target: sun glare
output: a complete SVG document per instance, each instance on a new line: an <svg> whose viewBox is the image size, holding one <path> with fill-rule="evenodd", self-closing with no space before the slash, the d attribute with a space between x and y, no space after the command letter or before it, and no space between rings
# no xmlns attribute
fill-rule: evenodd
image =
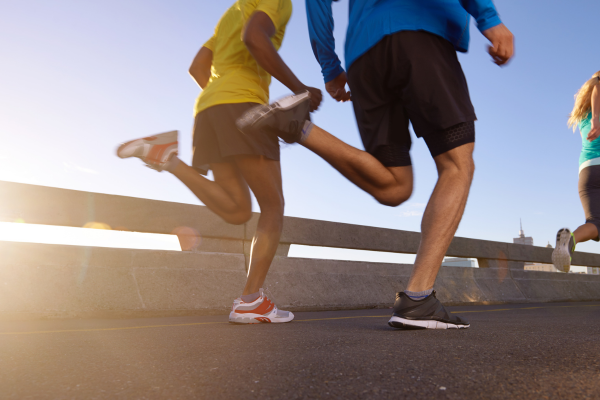
<svg viewBox="0 0 600 400"><path fill-rule="evenodd" d="M385 263L408 264L413 264L415 259L416 255L363 250L324 247L318 246L291 245L288 256L292 258L309 258L354 261Z"/></svg>
<svg viewBox="0 0 600 400"><path fill-rule="evenodd" d="M20 223L0 222L0 241L22 242L35 243L68 245L102 247L140 249L181 251L181 247L177 236L173 235L109 230L111 229L100 225L89 226L95 229Z"/></svg>

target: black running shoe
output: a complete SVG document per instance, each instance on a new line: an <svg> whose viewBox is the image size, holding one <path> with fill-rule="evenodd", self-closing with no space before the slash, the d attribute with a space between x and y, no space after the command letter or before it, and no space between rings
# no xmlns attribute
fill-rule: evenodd
<svg viewBox="0 0 600 400"><path fill-rule="evenodd" d="M301 137L301 132L304 126L306 120L310 120L309 112L310 104L310 96L308 91L302 93L285 97L270 105L259 105L250 109L236 121L238 127L244 134L249 134L256 129L264 129L271 132L279 137L284 141L288 143L296 143L300 141Z"/></svg>
<svg viewBox="0 0 600 400"><path fill-rule="evenodd" d="M470 324L465 320L448 312L436 297L436 293L434 290L431 295L421 300L413 300L403 292L397 293L394 308L394 313L388 323L391 327L409 329L464 329L470 327Z"/></svg>

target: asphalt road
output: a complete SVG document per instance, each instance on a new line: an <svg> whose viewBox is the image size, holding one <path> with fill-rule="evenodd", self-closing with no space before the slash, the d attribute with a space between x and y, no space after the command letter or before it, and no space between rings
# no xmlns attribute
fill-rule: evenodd
<svg viewBox="0 0 600 400"><path fill-rule="evenodd" d="M293 399L298 398L353 399L363 398L534 399L600 399L600 303L562 303L457 307L449 308L468 318L472 327L466 330L412 331L396 330L387 326L390 310L369 310L297 313L295 321L289 324L240 326L228 324L226 316L107 320L53 320L0 323L0 399Z"/></svg>

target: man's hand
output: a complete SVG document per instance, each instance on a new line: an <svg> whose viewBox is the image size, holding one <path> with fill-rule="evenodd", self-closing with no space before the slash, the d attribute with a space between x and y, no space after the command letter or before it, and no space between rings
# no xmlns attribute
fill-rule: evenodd
<svg viewBox="0 0 600 400"><path fill-rule="evenodd" d="M492 57L494 63L501 66L507 63L514 55L514 36L503 23L482 32L483 35L491 42L491 46L488 46L488 52Z"/></svg>
<svg viewBox="0 0 600 400"><path fill-rule="evenodd" d="M351 93L346 91L347 78L345 72L343 72L332 80L326 83L326 91L330 94L332 98L339 102L345 102L351 100Z"/></svg>
<svg viewBox="0 0 600 400"><path fill-rule="evenodd" d="M322 100L322 94L321 90L318 89L313 87L304 86L303 88L300 92L308 91L310 95L310 112L312 112L316 111L319 107Z"/></svg>

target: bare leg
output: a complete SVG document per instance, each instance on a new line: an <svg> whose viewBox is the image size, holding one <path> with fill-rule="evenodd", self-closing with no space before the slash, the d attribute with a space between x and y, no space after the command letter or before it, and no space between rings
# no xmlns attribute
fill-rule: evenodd
<svg viewBox="0 0 600 400"><path fill-rule="evenodd" d="M586 223L576 229L573 233L576 243L580 243L595 239L598 237L598 229L594 224L590 223Z"/></svg>
<svg viewBox="0 0 600 400"><path fill-rule="evenodd" d="M407 289L414 292L424 291L432 288L448 247L458 227L465 208L474 171L474 166L472 155L474 148L474 143L470 143L451 150L434 158L438 171L439 178L425 211L421 226L422 236L415 263Z"/></svg>
<svg viewBox="0 0 600 400"><path fill-rule="evenodd" d="M237 156L235 159L236 165L250 187L256 198L261 211L256 232L253 238L247 282L242 295L255 293L262 287L278 246L283 224L284 203L280 165L278 161L269 160L261 156Z"/></svg>
<svg viewBox="0 0 600 400"><path fill-rule="evenodd" d="M229 223L236 224L241 224L246 222L251 216L251 200L248 186L237 167L234 163L219 163L211 164L211 169L213 170L215 181L212 181L206 178L193 168L180 161L172 173L180 180L212 211Z"/></svg>
<svg viewBox="0 0 600 400"><path fill-rule="evenodd" d="M374 157L370 154L350 146L317 126L314 126L309 137L301 144L321 157L348 179L362 189L373 196L376 200L385 205L396 206L407 200L411 195L413 187L413 175L411 166L399 167L385 167Z"/></svg>

